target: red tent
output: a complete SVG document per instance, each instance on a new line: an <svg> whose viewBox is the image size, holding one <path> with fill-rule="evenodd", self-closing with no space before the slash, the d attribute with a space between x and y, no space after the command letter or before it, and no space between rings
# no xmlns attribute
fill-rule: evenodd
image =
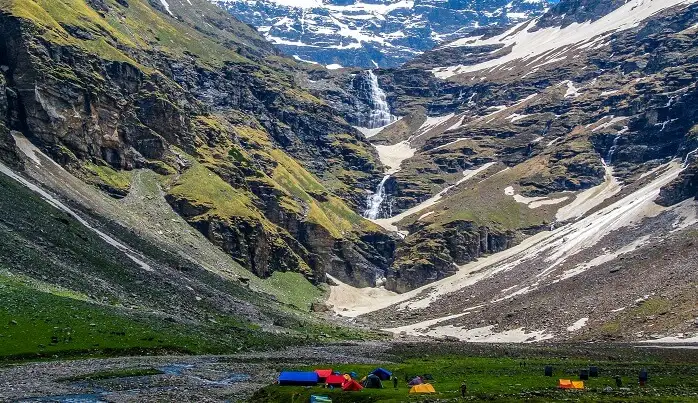
<svg viewBox="0 0 698 403"><path fill-rule="evenodd" d="M333 374L333 373L332 369L316 369L314 372L317 374L320 379L321 382L325 382L325 380Z"/></svg>
<svg viewBox="0 0 698 403"><path fill-rule="evenodd" d="M359 391L363 389L363 387L359 383L354 380L350 380L345 383L341 388L345 391Z"/></svg>
<svg viewBox="0 0 698 403"><path fill-rule="evenodd" d="M333 386L341 386L347 381L343 375L330 375L326 380L326 384Z"/></svg>

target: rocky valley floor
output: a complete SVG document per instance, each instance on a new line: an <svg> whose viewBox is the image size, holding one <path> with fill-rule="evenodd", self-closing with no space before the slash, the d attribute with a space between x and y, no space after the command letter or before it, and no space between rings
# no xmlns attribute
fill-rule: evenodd
<svg viewBox="0 0 698 403"><path fill-rule="evenodd" d="M433 401L433 398L408 397L402 377L429 372L433 375L439 401L459 401L457 389L463 379L468 380L470 392L466 400L507 401L526 398L536 402L560 399L590 401L601 398L616 401L690 401L698 396L695 371L698 360L698 350L591 344L552 344L533 346L471 344L420 340L399 343L377 342L346 343L292 348L265 352L254 352L225 356L196 356L131 357L8 364L0 365L0 401L45 402L124 402L184 401L214 402L223 401L289 402L292 394L297 399L304 399L311 393L331 394L336 401L394 402L405 401ZM400 379L399 389L369 390L352 394L316 389L271 386L281 369L305 369L319 366L347 370L368 371L377 366L391 368ZM591 365L599 366L600 378L589 381L586 392L576 393L555 390L556 377L575 378L579 370ZM649 370L651 381L647 388L638 388L636 378L639 369ZM554 365L555 378L543 377L544 365ZM618 388L615 384L614 376L623 377L624 387Z"/></svg>

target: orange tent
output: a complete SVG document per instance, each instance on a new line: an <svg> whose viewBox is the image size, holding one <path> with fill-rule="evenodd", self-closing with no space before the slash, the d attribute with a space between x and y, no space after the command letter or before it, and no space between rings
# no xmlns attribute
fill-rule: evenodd
<svg viewBox="0 0 698 403"><path fill-rule="evenodd" d="M558 386L561 389L584 389L584 382L582 381L574 381L563 379L559 379Z"/></svg>
<svg viewBox="0 0 698 403"><path fill-rule="evenodd" d="M436 393L435 389L434 388L431 384L427 383L425 384L420 384L412 386L412 387L409 392L411 394L419 394L432 393Z"/></svg>
<svg viewBox="0 0 698 403"><path fill-rule="evenodd" d="M359 383L354 380L350 380L345 383L341 388L345 391L359 391L363 389L363 387Z"/></svg>

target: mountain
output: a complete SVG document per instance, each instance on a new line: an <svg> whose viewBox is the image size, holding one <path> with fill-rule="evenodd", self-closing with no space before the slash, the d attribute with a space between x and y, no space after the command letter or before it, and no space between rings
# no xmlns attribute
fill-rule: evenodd
<svg viewBox="0 0 698 403"><path fill-rule="evenodd" d="M276 0L214 0L238 19L254 26L271 42L283 52L296 58L333 67L354 66L368 68L397 66L445 41L464 36L474 30L488 27L506 25L539 15L558 0L459 0L453 1L431 0L376 0L364 1L342 0L318 0L298 1Z"/></svg>
<svg viewBox="0 0 698 403"><path fill-rule="evenodd" d="M475 341L606 340L638 341L696 334L698 197L698 88L698 2L690 0L563 0L543 15L506 27L483 29L439 46L395 68L333 70L287 58L254 29L206 0L0 0L0 208L0 320L3 324L0 356L22 357L170 353L230 353L241 349L376 336L366 328Z"/></svg>
<svg viewBox="0 0 698 403"><path fill-rule="evenodd" d="M498 31L482 32L444 44L395 69L377 69L373 72L395 122L381 129L365 130L388 169L380 187L366 204L379 212L374 222L402 235L383 289L369 292L343 285L332 290L339 314L362 317L372 323L390 323L391 331L475 341L596 340L634 340L695 333L696 238L698 203L698 116L695 112L697 97L698 4L694 1L623 1L573 0L560 2L544 15ZM359 122L358 109L341 105L370 105L368 93L355 83L368 81L367 73L357 70L312 75L308 88L329 100L351 120ZM352 294L351 304L341 294Z"/></svg>
<svg viewBox="0 0 698 403"><path fill-rule="evenodd" d="M311 303L322 300L327 272L356 285L373 285L392 259L394 239L355 212L363 207L365 190L378 184L382 167L372 146L325 102L300 88L294 77L302 70L294 60L284 57L255 31L207 1L89 0L0 0L0 203L5 213L0 221L0 291L4 300L0 318L15 328L3 332L1 355L42 355L116 351L221 352L336 335L346 331L308 316Z"/></svg>

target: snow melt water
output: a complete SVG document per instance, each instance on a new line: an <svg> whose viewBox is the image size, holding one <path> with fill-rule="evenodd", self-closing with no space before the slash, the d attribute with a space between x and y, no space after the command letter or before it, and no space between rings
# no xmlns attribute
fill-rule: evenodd
<svg viewBox="0 0 698 403"><path fill-rule="evenodd" d="M380 88L377 77L372 70L368 70L367 72L369 79L372 111L370 113L366 127L370 129L380 128L389 125L398 119L395 116L391 114L389 104L388 106L386 93Z"/></svg>
<svg viewBox="0 0 698 403"><path fill-rule="evenodd" d="M379 218L381 205L387 196L385 188L385 184L390 177L391 176L386 174L378 186L376 192L371 195L367 197L367 208L364 213L364 217L368 219L374 220Z"/></svg>
<svg viewBox="0 0 698 403"><path fill-rule="evenodd" d="M392 115L387 101L387 97L385 93L380 87L377 77L372 70L367 70L369 81L372 110L365 126L373 135L377 134L378 130L387 126L398 120L396 116ZM385 162L377 146L382 162L390 168L378 186L375 192L367 197L367 208L364 213L364 217L373 220L378 219L380 215L382 203L386 200L387 196L385 185L391 174L397 171L402 160ZM389 146L388 148L396 146Z"/></svg>
<svg viewBox="0 0 698 403"><path fill-rule="evenodd" d="M605 160L606 165L607 164L611 164L613 159L613 157L618 147L618 144L621 137L621 134L617 134L619 135L616 135L613 141L612 147L610 148Z"/></svg>

